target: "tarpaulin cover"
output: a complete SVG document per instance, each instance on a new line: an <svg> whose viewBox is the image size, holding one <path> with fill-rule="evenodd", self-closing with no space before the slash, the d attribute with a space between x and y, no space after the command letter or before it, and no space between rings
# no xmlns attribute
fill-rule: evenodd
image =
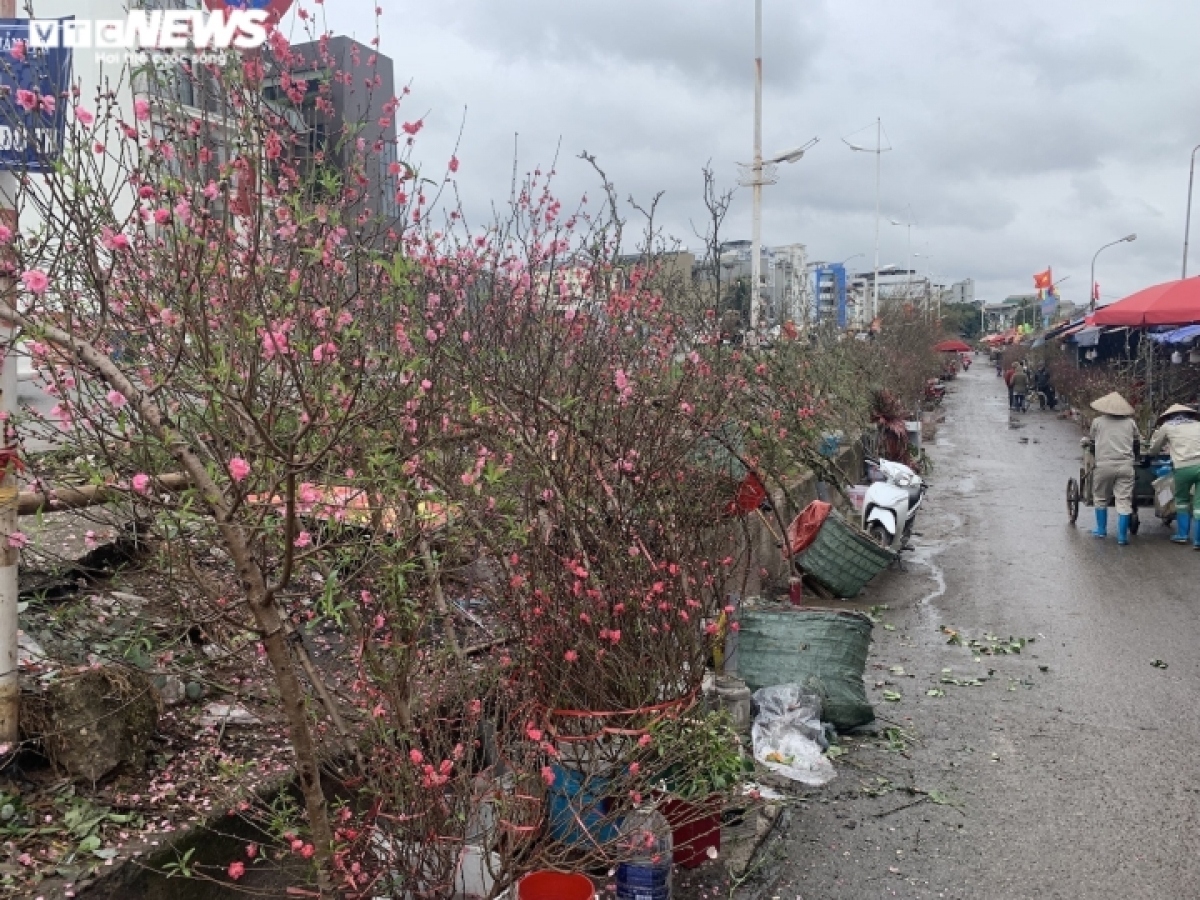
<svg viewBox="0 0 1200 900"><path fill-rule="evenodd" d="M831 504L821 501L813 501L792 521L787 532L788 547L792 556L802 552L812 544L829 515L832 508Z"/></svg>
<svg viewBox="0 0 1200 900"><path fill-rule="evenodd" d="M1191 325L1160 333L1150 334L1149 336L1153 341L1163 344L1185 344L1200 336L1200 325Z"/></svg>
<svg viewBox="0 0 1200 900"><path fill-rule="evenodd" d="M1077 326L1083 327L1083 318L1079 318L1067 322L1063 322L1056 325L1047 331L1044 336L1047 340L1061 336Z"/></svg>
<svg viewBox="0 0 1200 900"><path fill-rule="evenodd" d="M1096 325L1111 326L1144 327L1158 325L1187 325L1200 323L1200 276L1164 283L1145 289L1097 310L1094 319Z"/></svg>

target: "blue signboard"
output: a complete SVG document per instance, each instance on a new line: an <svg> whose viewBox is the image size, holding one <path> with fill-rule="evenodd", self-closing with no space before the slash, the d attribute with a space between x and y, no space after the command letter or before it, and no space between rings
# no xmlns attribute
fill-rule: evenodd
<svg viewBox="0 0 1200 900"><path fill-rule="evenodd" d="M0 169L38 173L50 170L61 155L71 83L72 51L69 47L30 47L28 19L0 19Z"/></svg>

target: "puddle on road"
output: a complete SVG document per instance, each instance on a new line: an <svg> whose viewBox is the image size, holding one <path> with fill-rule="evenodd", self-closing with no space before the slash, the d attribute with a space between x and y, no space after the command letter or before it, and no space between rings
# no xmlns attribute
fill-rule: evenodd
<svg viewBox="0 0 1200 900"><path fill-rule="evenodd" d="M947 587L944 571L938 560L942 554L960 542L960 538L941 538L935 537L914 545L905 562L923 567L934 584L932 590L917 601L917 607L928 613L933 603L946 594ZM964 525L963 518L952 513L942 512L928 520L933 527L928 530L939 535L951 535L959 533ZM974 480L967 477L964 481L969 482L974 488Z"/></svg>
<svg viewBox="0 0 1200 900"><path fill-rule="evenodd" d="M905 562L921 566L927 570L929 576L934 581L935 589L921 598L918 602L918 606L925 607L946 593L946 582L943 570L936 560L947 548L946 544L939 542L933 542L926 544L915 545Z"/></svg>

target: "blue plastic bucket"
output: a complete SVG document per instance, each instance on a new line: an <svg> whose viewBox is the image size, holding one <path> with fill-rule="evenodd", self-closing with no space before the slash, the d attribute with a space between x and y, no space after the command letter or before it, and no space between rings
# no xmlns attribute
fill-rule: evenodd
<svg viewBox="0 0 1200 900"><path fill-rule="evenodd" d="M607 809L606 795L609 783L608 779L587 775L555 764L552 768L555 777L548 789L551 837L564 844L603 844L614 840L617 834L615 823L605 821Z"/></svg>

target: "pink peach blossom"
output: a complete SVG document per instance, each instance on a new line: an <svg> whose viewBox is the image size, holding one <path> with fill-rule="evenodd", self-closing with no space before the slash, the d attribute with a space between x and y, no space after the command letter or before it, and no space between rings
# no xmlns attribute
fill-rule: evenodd
<svg viewBox="0 0 1200 900"><path fill-rule="evenodd" d="M27 290L36 295L41 295L45 293L48 287L49 279L47 275L40 270L34 269L25 271L22 275L21 279Z"/></svg>

